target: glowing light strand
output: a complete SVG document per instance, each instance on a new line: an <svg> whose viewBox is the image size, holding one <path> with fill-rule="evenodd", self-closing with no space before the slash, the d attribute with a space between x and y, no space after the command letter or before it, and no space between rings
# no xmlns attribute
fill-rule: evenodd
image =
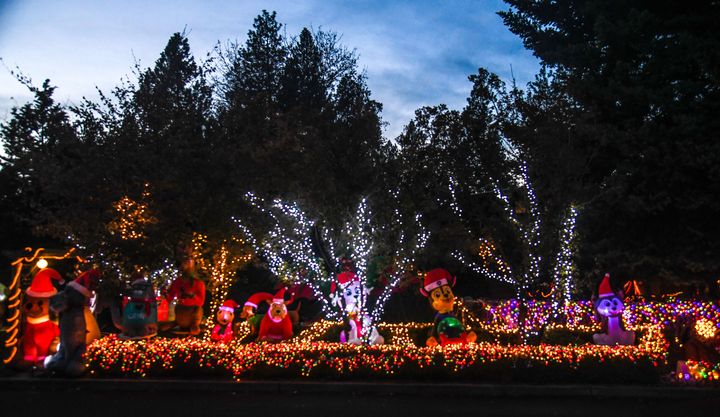
<svg viewBox="0 0 720 417"><path fill-rule="evenodd" d="M278 200L274 200L272 205L267 204L263 199L249 192L245 198L253 207L269 217L274 223L262 241L258 240L247 226L238 219L233 219L250 244L267 260L270 271L284 281L292 283L305 283L317 299L321 301L323 314L328 320L340 320L339 312L332 306L332 301L329 296L322 291L321 287L329 286L334 277L327 273L315 255L311 239L311 229L314 225L300 209L296 204L288 204ZM288 227L284 226L279 214L292 224Z"/></svg>
<svg viewBox="0 0 720 417"><path fill-rule="evenodd" d="M491 262L485 262L485 258L483 258L483 264L479 264L474 261L469 259L460 251L456 250L451 253L454 258L478 274L482 276L516 286L517 282L509 265L496 255L496 251L487 254L487 257L491 259ZM450 200L449 204L453 212L463 224L467 224L463 211L457 199L456 190L456 179L451 175L449 178L448 187L450 194ZM490 268L491 263L497 266L503 266L498 272ZM467 235L472 237L473 233L467 228L465 231ZM481 245L488 242L485 238L481 238Z"/></svg>
<svg viewBox="0 0 720 417"><path fill-rule="evenodd" d="M396 264L390 276L389 282L382 291L375 302L374 308L370 314L370 322L371 326L375 326L379 322L383 315L385 306L395 288L401 280L404 273L408 271L412 271L415 260L414 256L424 249L430 237L430 233L422 222L422 217L419 213L415 213L413 220L417 229L417 233L413 242L409 242L405 232L406 228L404 223L404 219L399 209L399 193L396 189L392 194L395 202L394 217L394 224L399 225L399 230L398 241L395 247L394 258ZM408 246L414 243L414 247ZM369 331L365 338L369 337Z"/></svg>
<svg viewBox="0 0 720 417"><path fill-rule="evenodd" d="M576 239L576 222L578 211L576 207L571 205L564 219L559 237L560 245L555 261L553 272L553 285L554 289L553 298L553 306L556 317L561 310L565 311L567 303L571 300L574 287L574 277L576 270L574 260L574 247Z"/></svg>
<svg viewBox="0 0 720 417"><path fill-rule="evenodd" d="M254 207L271 218L273 225L263 241L259 242L242 222L236 219L236 223L251 245L268 260L270 271L295 283L306 283L321 302L325 318L332 321L340 320L342 313L334 307L332 296L321 289L328 288L335 278L334 274L328 273L316 255L311 237L313 229L317 223L309 219L296 203L290 204L276 199L271 206L253 194L249 194L246 199ZM388 283L373 302L366 299L367 295L362 294L359 315L369 319L368 328L372 328L382 317L385 305L405 271L412 266L415 258L408 253L414 253L424 248L429 238L429 233L422 224L420 215L416 214L414 218L418 231L413 248L409 248L402 217L396 207L394 224L400 226L397 248L393 254L395 264ZM385 226L376 227L367 200L363 199L359 203L353 220L347 222L341 233L349 239L338 239L349 243L346 252L350 254L354 263L356 275L364 288L368 288L367 270L374 248L374 238L379 230L386 231ZM337 244L331 232L323 228L319 228L331 258L336 261L335 250ZM367 343L371 332L362 332ZM397 203L398 194L396 190L393 194Z"/></svg>

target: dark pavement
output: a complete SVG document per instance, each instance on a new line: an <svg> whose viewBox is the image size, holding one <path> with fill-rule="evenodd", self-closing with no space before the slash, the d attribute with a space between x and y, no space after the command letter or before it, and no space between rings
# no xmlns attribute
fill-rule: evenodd
<svg viewBox="0 0 720 417"><path fill-rule="evenodd" d="M249 415L346 416L361 416L366 417L387 415L401 417L455 415L490 416L667 416L684 417L692 415L714 416L720 414L720 388L673 387L669 386L610 386L568 385L564 386L401 383L313 382L284 382L262 381L234 382L195 380L127 380L24 378L0 378L0 415L18 417L37 415L50 416L174 416L245 416Z"/></svg>

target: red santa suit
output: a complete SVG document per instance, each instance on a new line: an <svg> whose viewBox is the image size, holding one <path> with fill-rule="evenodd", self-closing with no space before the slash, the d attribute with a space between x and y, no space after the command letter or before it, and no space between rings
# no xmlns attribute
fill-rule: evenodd
<svg viewBox="0 0 720 417"><path fill-rule="evenodd" d="M293 335L292 327L292 323L289 316L286 315L285 317L279 320L272 318L269 310L267 314L263 319L260 325L258 340L267 339L278 341L290 339Z"/></svg>
<svg viewBox="0 0 720 417"><path fill-rule="evenodd" d="M168 299L172 301L173 297L178 299L178 305L183 306L197 306L202 307L205 301L205 285L201 280L194 278L188 280L182 277L179 277L173 281L168 291Z"/></svg>
<svg viewBox="0 0 720 417"><path fill-rule="evenodd" d="M23 358L27 361L35 363L43 361L50 353L50 348L54 340L60 336L59 326L50 320L48 316L37 318L26 318L26 320L23 337Z"/></svg>
<svg viewBox="0 0 720 417"><path fill-rule="evenodd" d="M58 325L50 320L47 311L47 300L58 292L52 284L53 280L59 281L63 278L58 272L50 268L44 268L34 276L30 286L26 290L26 313L24 331L22 338L23 348L23 360L34 363L41 362L51 353L50 349L54 341L60 334Z"/></svg>
<svg viewBox="0 0 720 417"><path fill-rule="evenodd" d="M283 287L273 296L272 303L266 315L261 321L258 336L258 340L265 340L280 341L290 339L293 335L291 318L287 314L286 304L284 297L285 290ZM273 309L272 304L282 304L285 313L283 318L273 318L271 314ZM286 303L290 303L293 301L291 300Z"/></svg>

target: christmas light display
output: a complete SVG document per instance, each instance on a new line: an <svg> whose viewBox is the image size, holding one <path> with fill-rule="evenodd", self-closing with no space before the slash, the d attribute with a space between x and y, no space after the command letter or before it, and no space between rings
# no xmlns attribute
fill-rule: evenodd
<svg viewBox="0 0 720 417"><path fill-rule="evenodd" d="M164 259L160 267L149 272L148 277L153 284L157 291L157 295L159 296L161 291L168 288L176 277L177 273L177 268L171 259Z"/></svg>
<svg viewBox="0 0 720 417"><path fill-rule="evenodd" d="M321 288L330 286L332 275L326 272L324 266L315 255L311 239L311 229L313 225L296 205L289 205L279 200L275 200L273 204L269 205L262 199L249 192L246 196L248 202L262 213L268 215L274 224L261 242L238 218L234 220L247 241L255 250L267 260L270 271L286 284L305 282L311 290L316 298L321 301L322 310L326 318L333 319L339 319L339 312L332 308L330 298L323 293ZM289 226L284 225L282 220L286 220Z"/></svg>
<svg viewBox="0 0 720 417"><path fill-rule="evenodd" d="M566 307L567 303L571 300L574 287L574 277L576 268L574 261L574 249L576 237L575 229L578 212L577 207L571 206L563 221L559 237L560 243L560 247L555 260L553 272L553 292L552 296L553 304L553 308L556 314Z"/></svg>
<svg viewBox="0 0 720 417"><path fill-rule="evenodd" d="M7 289L7 311L5 319L5 326L4 332L6 336L4 340L5 351L2 360L4 364L11 362L15 357L18 351L19 334L21 315L21 304L22 300L21 279L22 273L25 268L34 266L39 259L52 260L60 260L69 259L73 257L79 262L84 262L83 258L73 255L76 250L74 247L60 255L56 255L45 253L45 248L34 249L26 247L24 251L28 254L18 258L11 263L13 270L13 274Z"/></svg>
<svg viewBox="0 0 720 417"><path fill-rule="evenodd" d="M695 322L694 329L700 338L704 340L713 339L717 333L718 330L716 325L712 321L705 318L701 318Z"/></svg>
<svg viewBox="0 0 720 417"><path fill-rule="evenodd" d="M111 235L119 235L122 240L137 240L145 237L144 227L157 222L156 218L152 216L147 201L150 197L150 193L148 189L148 184L145 184L145 188L142 193L139 201L134 200L126 196L115 202L112 205L117 214L116 218L108 223L107 229Z"/></svg>
<svg viewBox="0 0 720 417"><path fill-rule="evenodd" d="M620 346L616 347L585 345L573 346L525 345L506 346L493 343L476 343L429 348L413 346L409 343L369 346L322 342L302 342L279 344L242 344L235 342L216 344L197 339L166 339L158 338L147 341L122 341L112 335L92 344L86 355L92 374L109 375L118 374L136 376L161 375L177 368L187 368L223 370L237 379L269 367L286 376L311 376L316 369L328 371L335 376L351 376L357 373L363 375L392 376L396 374L443 370L456 374L477 369L503 361L514 363L522 361L530 366L564 365L570 370L577 369L587 362L601 363L605 361L622 360L630 364L645 361L656 366L664 360L664 344L654 342L662 338L661 332L648 328L639 346ZM399 329L431 324L412 324L379 325Z"/></svg>
<svg viewBox="0 0 720 417"><path fill-rule="evenodd" d="M275 199L271 205L250 192L246 197L250 204L271 219L273 225L263 239L259 239L239 220L235 220L239 228L256 251L267 259L269 269L286 284L306 284L321 303L325 319L336 321L342 318L343 312L337 308L329 291L333 284L338 285L336 275L323 263L327 261L336 262L339 258L335 252L342 242L348 242L347 247L343 247L345 253L349 253L354 264L355 273L363 287L368 287L367 268L374 249L373 239L378 231L388 232L389 227L374 224L367 200L363 199L359 204L353 219L347 222L341 233L319 227L317 221L311 221L296 203L288 203ZM400 226L393 256L394 264L387 283L375 300L367 300L362 296L358 308L358 317L367 318L367 326L370 330L380 321L387 301L404 273L413 268L414 254L424 247L430 235L422 225L420 216L416 214L413 220L419 231L415 239L411 239L406 236L403 218L396 207L394 225ZM311 238L315 230L319 232L328 260L321 260L316 252L316 247ZM372 332L365 332L363 336L365 344L369 342ZM397 191L393 195L397 201Z"/></svg>
<svg viewBox="0 0 720 417"><path fill-rule="evenodd" d="M221 242L217 250L213 251L206 235L199 233L195 233L192 242L192 256L198 269L208 276L207 291L211 294L210 303L210 311L216 312L227 299L229 290L235 281L235 272L253 259L253 253L241 238L234 236L228 240ZM211 331L214 327L214 318L211 314L205 320L204 327L206 331L202 336L207 340L212 336Z"/></svg>
<svg viewBox="0 0 720 417"><path fill-rule="evenodd" d="M712 364L704 362L688 360L688 361L679 361L675 375L678 380L682 382L695 381L711 381L715 382L720 381L720 363Z"/></svg>
<svg viewBox="0 0 720 417"><path fill-rule="evenodd" d="M490 178L494 194L500 203L508 221L518 232L526 259L526 266L521 273L514 273L512 269L499 253L493 242L486 238L481 238L478 253L481 262L477 263L467 257L460 251L454 251L453 256L464 265L480 275L512 285L515 289L517 299L526 301L530 287L540 281L541 275L540 265L542 258L539 253L542 223L537 200L525 161L520 160L520 177L517 184L529 206L529 220L524 221L519 218L508 197L501 189L495 180ZM552 279L554 317L564 316L566 307L572 296L574 277L573 251L575 240L575 225L578 213L577 209L571 205L563 221L559 235L560 245L555 261ZM449 177L450 207L462 222L466 224L463 211L457 200L455 178ZM531 334L522 333L524 341ZM529 326L521 326L523 333ZM468 235L473 236L471 231L467 230Z"/></svg>
<svg viewBox="0 0 720 417"><path fill-rule="evenodd" d="M627 303L622 314L623 323L628 329L646 325L665 327L672 325L681 319L697 320L703 318L714 324L716 328L720 329L720 308L715 303L695 301L683 301L676 300L665 303L659 302L645 302ZM519 325L519 304L517 300L505 300L500 302L487 302L485 314L488 318L484 321L489 327L496 328L498 332L508 333L517 332ZM589 331L598 331L601 327L601 319L594 312L592 302L587 301L570 302L567 307L567 322L561 326L570 330ZM525 303L527 319L524 323L534 329L541 329L553 325L553 307L551 302L530 300Z"/></svg>
<svg viewBox="0 0 720 417"><path fill-rule="evenodd" d="M297 376L329 375L337 377L346 377L374 375L379 377L416 376L427 373L449 375L473 375L498 364L515 369L519 363L531 370L551 366L554 373L559 369L570 373L588 366L596 368L607 362L619 361L629 368L641 364L653 368L667 364L668 341L663 337L663 329L681 319L692 318L716 329L720 329L720 309L715 303L692 301L672 301L668 303L629 303L623 314L624 325L640 335L636 346L597 346L592 344L550 345L516 345L493 342L486 342L430 348L417 346L411 335L425 334L433 323L378 323L378 328L386 337L386 344L377 346L353 345L326 342L330 331L343 325L340 321L322 320L314 323L289 342L282 344L243 344L238 342L250 333L247 323L241 323L242 333L231 343L215 344L197 339L156 339L148 341L123 341L112 335L96 342L88 348L87 360L91 373L99 375L157 376L169 374L174 370L221 371L237 379L261 375L270 368L272 375ZM560 328L590 334L600 328L600 318L594 313L591 301L571 302L568 307L568 324L552 323L553 306L551 301L528 302L528 324L537 332ZM482 319L473 314L463 302L458 301L458 315L465 314L466 327L497 335L517 334L519 308L517 299L488 303ZM720 364L705 364L688 361L688 376L678 374L678 380L717 380Z"/></svg>

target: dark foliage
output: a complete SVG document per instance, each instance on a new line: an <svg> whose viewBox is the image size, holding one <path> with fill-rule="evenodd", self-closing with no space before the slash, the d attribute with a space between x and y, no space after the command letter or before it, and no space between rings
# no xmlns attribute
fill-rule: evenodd
<svg viewBox="0 0 720 417"><path fill-rule="evenodd" d="M461 275L459 291L464 295L507 296L508 288L474 277L448 255L454 250L476 252L478 236L491 239L516 272L527 271L527 252L493 192L495 184L507 194L520 221L527 221L528 202L516 178L524 160L537 195L543 226L540 248L542 281L548 282L558 247L557 230L569 204L580 206L578 264L586 295L606 270L620 283L629 278L643 280L652 293L691 282L702 287L713 285L718 273L720 203L715 196L720 191L719 92L718 4L710 1L508 1L509 10L500 13L506 24L544 64L534 81L521 89L482 68L472 76L467 105L459 111L440 105L420 108L399 137L391 141L382 138L381 104L373 100L354 51L343 46L337 33L304 28L296 37L287 37L275 13L264 11L256 17L244 43L221 46L203 62L195 60L185 33L174 33L152 68L136 68L136 78L79 105L67 107L56 102L49 80L37 88L23 75L17 77L35 94L34 101L13 109L9 119L0 126L0 135L5 151L0 172L0 215L5 249L25 246L38 239L82 245L87 253L130 269L137 265L154 268L173 256L175 245L200 231L217 243L233 233L232 215L250 219L242 198L247 191L297 202L313 217L335 227L351 215L360 198L368 195L376 217L390 220L394 203L387 191L399 189L402 213L420 213L434 236L417 264L422 270L442 265ZM124 196L146 203L155 220L144 227L142 239L124 240L107 229L117 215L112 205ZM450 211L449 177L457 181L457 198L466 215L463 223Z"/></svg>

